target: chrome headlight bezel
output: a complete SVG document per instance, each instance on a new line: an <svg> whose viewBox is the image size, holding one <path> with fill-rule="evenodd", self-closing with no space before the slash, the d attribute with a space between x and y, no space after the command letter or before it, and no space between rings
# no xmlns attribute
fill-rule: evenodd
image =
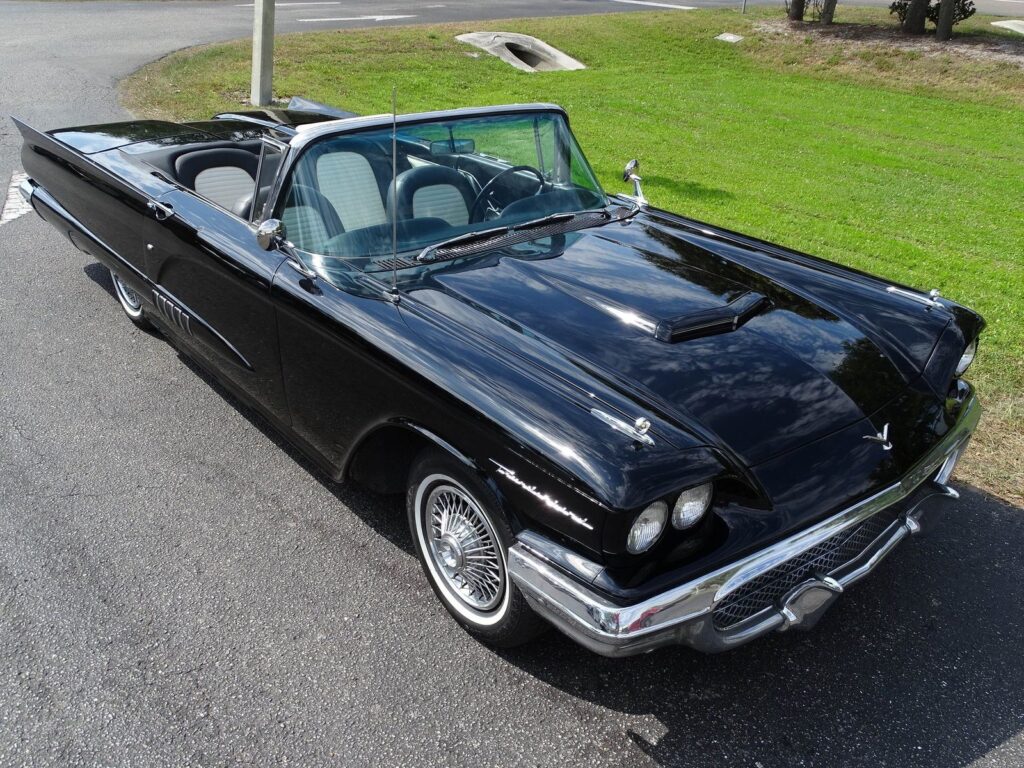
<svg viewBox="0 0 1024 768"><path fill-rule="evenodd" d="M974 361L976 357L978 346L978 340L974 338L967 346L957 364L955 371L955 376L960 377L964 375Z"/></svg>
<svg viewBox="0 0 1024 768"><path fill-rule="evenodd" d="M672 509L671 521L674 528L681 531L692 528L703 520L711 506L713 491L713 485L710 481L702 484L686 489L679 494Z"/></svg>
<svg viewBox="0 0 1024 768"><path fill-rule="evenodd" d="M659 500L648 505L636 518L631 526L627 535L627 551L631 554L641 554L649 550L660 538L666 527L669 512L667 503Z"/></svg>

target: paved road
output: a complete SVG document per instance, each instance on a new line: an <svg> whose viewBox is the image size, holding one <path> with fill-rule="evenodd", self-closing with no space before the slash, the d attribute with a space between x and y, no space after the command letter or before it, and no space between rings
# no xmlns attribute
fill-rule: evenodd
<svg viewBox="0 0 1024 768"><path fill-rule="evenodd" d="M465 765L1020 766L1024 761L1024 516L967 488L963 504L929 537L913 541L849 594L812 634L781 635L717 658L670 650L622 662L596 658L555 635L526 650L495 654L456 629L431 594L410 551L400 503L328 483L247 410L210 382L160 338L137 331L121 316L106 273L31 214L0 227L0 765ZM122 117L112 88L117 78L168 49L245 32L247 21L227 22L223 14L189 22L191 3L0 5L0 104L45 126ZM17 145L5 123L0 141L2 169L14 167ZM519 2L514 9L536 14L539 4ZM493 10L461 4L463 15ZM175 19L181 25L153 26L153 19Z"/></svg>

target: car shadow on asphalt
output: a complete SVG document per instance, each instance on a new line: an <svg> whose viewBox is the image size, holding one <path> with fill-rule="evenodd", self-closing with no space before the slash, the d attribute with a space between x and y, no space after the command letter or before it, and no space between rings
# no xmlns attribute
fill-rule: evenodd
<svg viewBox="0 0 1024 768"><path fill-rule="evenodd" d="M268 439L311 475L343 505L370 526L390 543L410 556L415 556L407 522L404 494L384 495L372 492L355 483L337 483L295 446L259 413L237 398L203 367L181 350L175 347L179 360L231 405Z"/></svg>
<svg viewBox="0 0 1024 768"><path fill-rule="evenodd" d="M107 267L98 262L91 262L82 269L86 276L109 294L111 298L116 298L110 271Z"/></svg>

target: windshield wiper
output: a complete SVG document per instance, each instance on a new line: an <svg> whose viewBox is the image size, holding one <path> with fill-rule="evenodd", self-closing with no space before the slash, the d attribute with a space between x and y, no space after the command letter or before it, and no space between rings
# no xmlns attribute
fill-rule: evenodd
<svg viewBox="0 0 1024 768"><path fill-rule="evenodd" d="M519 231L534 228L561 221L567 221L575 218L583 212L556 212L537 219L527 221L520 224L514 225L509 229L512 231Z"/></svg>
<svg viewBox="0 0 1024 768"><path fill-rule="evenodd" d="M487 239L507 233L512 228L509 226L502 226L474 232L467 233L450 238L428 246L422 249L416 257L417 262L433 261L433 253L440 249L481 240Z"/></svg>
<svg viewBox="0 0 1024 768"><path fill-rule="evenodd" d="M426 247L419 254L416 258L419 262L432 261L437 258L435 254L439 251L480 241L485 241L504 236L552 225L560 222L573 220L581 216L599 214L600 223L605 223L613 219L613 215L605 210L586 210L570 212L557 212L532 220L516 224L463 234ZM585 226L594 226L599 222L595 222Z"/></svg>

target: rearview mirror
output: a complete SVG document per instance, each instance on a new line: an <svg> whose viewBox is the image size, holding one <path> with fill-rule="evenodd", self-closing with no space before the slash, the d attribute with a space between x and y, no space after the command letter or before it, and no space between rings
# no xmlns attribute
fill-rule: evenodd
<svg viewBox="0 0 1024 768"><path fill-rule="evenodd" d="M475 141L472 139L451 139L449 140L433 141L430 145L430 155L469 154L475 152Z"/></svg>
<svg viewBox="0 0 1024 768"><path fill-rule="evenodd" d="M260 247L265 250L270 250L277 245L279 239L283 237L283 225L281 221L276 219L267 219L259 224L256 231L256 240Z"/></svg>

